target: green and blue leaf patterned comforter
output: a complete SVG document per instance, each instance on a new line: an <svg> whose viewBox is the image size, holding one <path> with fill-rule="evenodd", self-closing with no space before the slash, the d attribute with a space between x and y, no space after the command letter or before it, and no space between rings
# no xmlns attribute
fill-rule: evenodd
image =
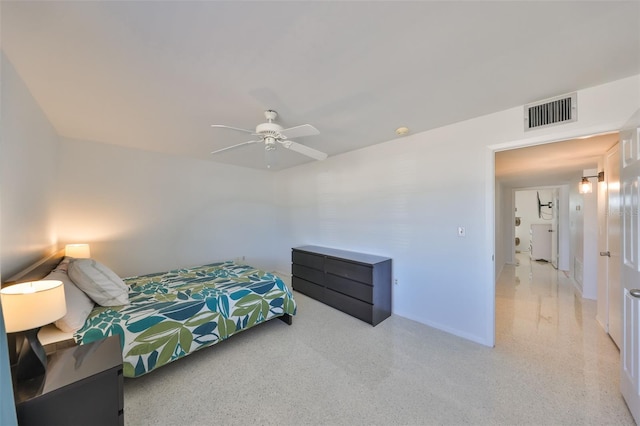
<svg viewBox="0 0 640 426"><path fill-rule="evenodd" d="M285 314L295 315L296 304L290 290L281 279L274 275L245 265L239 265L232 262L222 262L184 269L178 269L167 272L127 278L123 279L129 286L129 305L112 307L96 306L81 329L75 333L74 338L78 344L88 343L112 335L119 335L123 349L124 373L125 377L138 377L201 348L210 346L254 325Z"/></svg>

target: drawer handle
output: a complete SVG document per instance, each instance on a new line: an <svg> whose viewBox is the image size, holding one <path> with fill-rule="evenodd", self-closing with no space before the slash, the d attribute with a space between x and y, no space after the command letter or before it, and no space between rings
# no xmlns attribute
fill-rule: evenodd
<svg viewBox="0 0 640 426"><path fill-rule="evenodd" d="M601 252L599 253L601 257L602 256L611 257L610 251L605 251L607 252Z"/></svg>
<svg viewBox="0 0 640 426"><path fill-rule="evenodd" d="M630 295L636 298L640 298L640 289L633 289L629 290Z"/></svg>

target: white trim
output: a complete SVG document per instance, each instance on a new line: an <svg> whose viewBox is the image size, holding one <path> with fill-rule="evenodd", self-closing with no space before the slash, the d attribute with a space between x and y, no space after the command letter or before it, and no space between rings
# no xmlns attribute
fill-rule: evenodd
<svg viewBox="0 0 640 426"><path fill-rule="evenodd" d="M495 230L495 151L491 149L486 149L487 164L487 173L489 178L486 179L486 186L485 190L487 202L485 208L485 226L488 231L489 238L486 238L486 246L484 251L487 254L485 264L486 274L482 274L489 279L486 295L487 299L485 302L488 309L487 310L486 329L484 334L487 338L486 342L479 342L491 347L495 347L495 320L496 298L495 290L496 284L496 278L495 255L496 251Z"/></svg>
<svg viewBox="0 0 640 426"><path fill-rule="evenodd" d="M576 129L550 134L549 133L537 136L520 139L489 145L489 148L495 152L503 151L513 149L558 142L574 139L591 137L592 136L617 132L622 128L623 121L614 123L597 125L582 129Z"/></svg>

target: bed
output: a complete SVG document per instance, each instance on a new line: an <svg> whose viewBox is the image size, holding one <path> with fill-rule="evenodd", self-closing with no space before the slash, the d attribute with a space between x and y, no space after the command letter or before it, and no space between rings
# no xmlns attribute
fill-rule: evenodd
<svg viewBox="0 0 640 426"><path fill-rule="evenodd" d="M281 279L275 275L249 266L227 261L121 279L128 290L128 304L111 306L91 305L91 309L82 326L72 334L76 344L88 343L112 335L119 336L123 353L123 369L125 377L138 377L205 347L211 346L249 328L274 318L279 318L290 324L296 312L296 304L291 291ZM61 266L70 261L57 252L57 260L50 260L25 276L12 277L10 281L14 282L46 278L64 280L68 311L75 304L68 298L74 290L66 277L67 269Z"/></svg>

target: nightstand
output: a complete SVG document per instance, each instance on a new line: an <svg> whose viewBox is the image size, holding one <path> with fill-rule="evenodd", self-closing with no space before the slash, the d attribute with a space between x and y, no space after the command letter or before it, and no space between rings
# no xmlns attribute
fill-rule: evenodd
<svg viewBox="0 0 640 426"><path fill-rule="evenodd" d="M124 425L122 356L119 337L112 336L98 341L57 351L48 357L47 371L43 377L16 384L14 390L18 422L20 426L31 425Z"/></svg>
<svg viewBox="0 0 640 426"><path fill-rule="evenodd" d="M38 339L44 348L47 355L49 355L66 348L73 347L77 345L73 337L74 332L64 332L59 329L53 324L42 326L38 334Z"/></svg>

